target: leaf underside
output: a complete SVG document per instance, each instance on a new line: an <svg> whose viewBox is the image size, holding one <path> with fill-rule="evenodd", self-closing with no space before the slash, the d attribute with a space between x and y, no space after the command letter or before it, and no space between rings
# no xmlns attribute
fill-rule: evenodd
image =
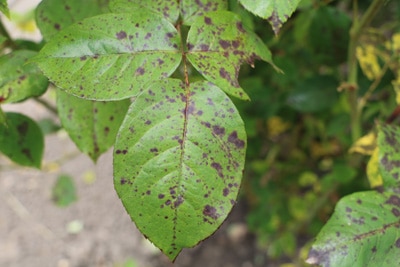
<svg viewBox="0 0 400 267"><path fill-rule="evenodd" d="M188 88L179 80L168 79L154 83L134 100L120 129L114 150L114 184L119 196L128 212L142 233L173 261L183 248L194 246L215 231L225 219L235 202L238 192L244 164L246 138L243 123L233 103L219 88L205 81L193 83Z"/></svg>

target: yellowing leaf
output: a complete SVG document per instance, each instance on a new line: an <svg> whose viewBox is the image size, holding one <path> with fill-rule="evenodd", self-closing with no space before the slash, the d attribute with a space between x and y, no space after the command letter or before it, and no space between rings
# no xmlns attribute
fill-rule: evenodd
<svg viewBox="0 0 400 267"><path fill-rule="evenodd" d="M356 56L359 62L361 68L363 72L367 77L368 79L373 80L380 76L381 68L378 62L377 49L372 45L367 44L369 45L361 46L360 46L356 48Z"/></svg>
<svg viewBox="0 0 400 267"><path fill-rule="evenodd" d="M367 165L367 172L368 180L370 184L371 188L382 186L383 182L383 180L379 170L379 159L378 155L379 153L379 149L380 148L376 147Z"/></svg>
<svg viewBox="0 0 400 267"><path fill-rule="evenodd" d="M358 139L352 146L349 150L349 153L357 153L365 155L372 155L376 147L376 134L372 132Z"/></svg>
<svg viewBox="0 0 400 267"><path fill-rule="evenodd" d="M271 116L267 121L268 137L272 139L276 138L277 137L288 129L289 129L290 125L289 123L283 121L281 117L275 116Z"/></svg>

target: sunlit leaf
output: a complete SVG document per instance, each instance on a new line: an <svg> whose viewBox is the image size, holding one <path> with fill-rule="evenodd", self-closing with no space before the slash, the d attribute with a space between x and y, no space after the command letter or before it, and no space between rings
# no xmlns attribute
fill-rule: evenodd
<svg viewBox="0 0 400 267"><path fill-rule="evenodd" d="M57 106L61 122L63 126L79 149L93 160L96 161L100 155L108 150L114 143L117 132L131 101L127 100L108 102L101 102L81 99L68 94L58 89L57 94Z"/></svg>
<svg viewBox="0 0 400 267"><path fill-rule="evenodd" d="M48 80L35 65L25 63L36 54L36 52L24 50L19 50L0 57L0 103L13 103L18 102L30 97L39 96L46 91L48 84Z"/></svg>
<svg viewBox="0 0 400 267"><path fill-rule="evenodd" d="M239 85L238 78L240 66L244 61L253 66L256 59L260 59L272 64L271 54L269 50L261 40L253 33L246 30L243 26L238 16L233 13L227 11L209 12L206 16L197 18L190 29L188 36L188 52L187 57L192 65L208 80L220 87L224 91L231 95L245 100L249 100L248 96Z"/></svg>
<svg viewBox="0 0 400 267"><path fill-rule="evenodd" d="M182 20L185 25L191 25L197 18L202 16L209 12L223 10L228 10L228 0L195 0L197 1L189 0L181 0L180 3L180 11L182 15Z"/></svg>
<svg viewBox="0 0 400 267"><path fill-rule="evenodd" d="M372 155L374 152L376 148L377 138L376 133L372 132L371 132L367 134L358 139L351 147L349 150L350 153L359 153L365 155Z"/></svg>
<svg viewBox="0 0 400 267"><path fill-rule="evenodd" d="M178 1L174 0L145 0L147 1L139 0L110 0L110 8L112 12L121 13L132 13L136 14L144 11L142 9L148 9L148 11L152 11L158 13L173 24L178 20L179 16L179 5Z"/></svg>
<svg viewBox="0 0 400 267"><path fill-rule="evenodd" d="M105 14L89 18L68 27L52 38L49 42L32 61L36 62L47 77L59 87L70 93L82 98L101 100L118 100L135 96L153 80L165 78L172 74L178 66L182 56L179 49L180 39L175 27L163 18L151 13L142 12L137 14Z"/></svg>
<svg viewBox="0 0 400 267"><path fill-rule="evenodd" d="M13 161L21 165L39 168L40 167L43 153L44 141L43 135L40 129L34 121L24 115L17 113L5 113L7 125L0 124L0 151Z"/></svg>
<svg viewBox="0 0 400 267"><path fill-rule="evenodd" d="M90 17L107 12L108 0L83 0L85 1L77 0L42 0L36 10L36 22L45 40L49 40L56 33L64 29L70 25L85 18Z"/></svg>
<svg viewBox="0 0 400 267"><path fill-rule="evenodd" d="M173 261L184 247L192 247L216 231L225 219L235 202L238 192L244 165L246 138L243 123L233 103L219 88L208 82L201 81L186 85L178 79L165 79L154 83L134 100L119 131L114 150L114 185L127 211L141 232Z"/></svg>
<svg viewBox="0 0 400 267"><path fill-rule="evenodd" d="M296 9L298 5L301 0L288 0L284 1L278 0L239 0L240 3L248 10L254 14L268 20L274 30L275 34L278 34L281 27L283 23L287 21L287 20L292 14Z"/></svg>
<svg viewBox="0 0 400 267"><path fill-rule="evenodd" d="M371 191L356 193L341 199L337 205L334 213L332 217L319 233L315 242L310 251L307 263L311 264L315 264L326 267L361 266L365 267L384 266L400 266L400 260L398 256L400 248L400 195L390 192L382 192Z"/></svg>
<svg viewBox="0 0 400 267"><path fill-rule="evenodd" d="M371 188L374 188L379 187L383 185L383 181L382 177L380 173L379 162L379 149L377 146L374 151L367 165L367 170L366 170L369 183L370 183Z"/></svg>

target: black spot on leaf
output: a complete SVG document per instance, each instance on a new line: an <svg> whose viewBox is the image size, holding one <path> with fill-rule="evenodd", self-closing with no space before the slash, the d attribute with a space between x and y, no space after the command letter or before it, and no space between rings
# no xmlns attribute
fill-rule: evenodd
<svg viewBox="0 0 400 267"><path fill-rule="evenodd" d="M203 210L203 215L209 217L211 217L213 219L217 219L219 217L216 211L216 208L212 206L208 205L206 205Z"/></svg>
<svg viewBox="0 0 400 267"><path fill-rule="evenodd" d="M398 209L394 208L392 208L392 211L391 209L393 215L397 217L400 217L400 211Z"/></svg>
<svg viewBox="0 0 400 267"><path fill-rule="evenodd" d="M216 126L218 125L214 126L213 127L213 132L215 135L222 136L225 134L225 129L224 127Z"/></svg>
<svg viewBox="0 0 400 267"><path fill-rule="evenodd" d="M212 21L210 17L204 17L204 21L207 25L211 25L212 23Z"/></svg>
<svg viewBox="0 0 400 267"><path fill-rule="evenodd" d="M237 133L238 132L234 131L229 135L228 140L228 142L233 143L236 147L241 149L244 148L245 144L246 143L242 140L238 138Z"/></svg>
<svg viewBox="0 0 400 267"><path fill-rule="evenodd" d="M396 206L400 208L400 198L398 196L394 195L393 195L384 203L389 204Z"/></svg>

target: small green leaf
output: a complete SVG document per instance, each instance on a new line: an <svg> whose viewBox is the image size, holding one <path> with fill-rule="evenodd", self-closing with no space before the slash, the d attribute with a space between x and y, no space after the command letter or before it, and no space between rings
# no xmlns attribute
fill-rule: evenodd
<svg viewBox="0 0 400 267"><path fill-rule="evenodd" d="M359 192L343 198L338 203L332 217L319 233L316 240L308 256L307 263L330 267L357 266L369 267L382 266L400 266L400 257L398 257L400 249L400 195L392 192L382 192L371 191L369 192Z"/></svg>
<svg viewBox="0 0 400 267"><path fill-rule="evenodd" d="M169 77L176 69L181 61L180 38L174 26L165 19L152 13L141 12L136 14L105 14L89 18L70 26L52 38L32 61L37 63L47 77L59 87L72 94L82 98L97 100L119 100L137 95L144 88L153 80Z"/></svg>
<svg viewBox="0 0 400 267"><path fill-rule="evenodd" d="M248 10L254 14L268 20L274 30L275 34L278 34L281 27L283 25L296 9L301 0L290 0L286 1L276 0L239 0L240 3Z"/></svg>
<svg viewBox="0 0 400 267"><path fill-rule="evenodd" d="M238 78L240 66L244 61L253 66L254 60L259 59L263 60L272 64L271 54L269 50L261 40L253 33L246 30L243 26L238 16L233 13L227 11L209 12L205 17L198 17L193 24L188 34L188 52L187 57L192 65L208 80L215 84L229 94L244 100L249 100L248 96L239 85Z"/></svg>
<svg viewBox="0 0 400 267"><path fill-rule="evenodd" d="M142 12L144 12L143 8L150 10L157 13L162 16L173 24L175 24L179 17L179 7L178 1L174 0L145 0L147 1L139 0L111 0L110 4L110 8L112 12L119 13L132 13L136 14Z"/></svg>
<svg viewBox="0 0 400 267"><path fill-rule="evenodd" d="M56 204L57 205L61 207L65 207L71 204L77 200L76 189L73 180L70 176L66 175L62 175L58 176L57 180L52 190L52 198L53 200Z"/></svg>
<svg viewBox="0 0 400 267"><path fill-rule="evenodd" d="M28 166L40 168L43 153L44 141L43 135L37 124L29 118L19 113L6 113L6 118L7 126L0 124L0 151L14 162L24 166Z"/></svg>
<svg viewBox="0 0 400 267"><path fill-rule="evenodd" d="M8 127L7 124L6 119L6 115L1 107L1 104L0 106L0 126Z"/></svg>
<svg viewBox="0 0 400 267"><path fill-rule="evenodd" d="M289 93L287 100L287 104L294 109L298 111L305 112L316 112L328 109L334 105L338 99L338 94L337 89L338 83L336 79L331 76L315 76L300 82L295 89Z"/></svg>
<svg viewBox="0 0 400 267"><path fill-rule="evenodd" d="M30 97L39 96L45 92L48 86L48 79L42 75L40 70L35 65L25 63L38 53L25 50L18 50L20 51L15 51L0 57L0 103L13 103L18 102Z"/></svg>
<svg viewBox="0 0 400 267"><path fill-rule="evenodd" d="M194 246L217 230L227 216L235 202L239 189L245 159L246 137L243 122L231 100L217 87L210 83L203 81L193 83L188 86L176 79L164 79L154 83L134 100L120 128L114 148L114 184L117 192L130 216L140 231L173 261L183 248Z"/></svg>
<svg viewBox="0 0 400 267"><path fill-rule="evenodd" d="M10 18L10 14L7 2L7 0L0 0L0 11L9 18Z"/></svg>
<svg viewBox="0 0 400 267"><path fill-rule="evenodd" d="M379 150L378 154L379 164L380 162L379 168L383 181L383 185L386 187L390 187L394 186L398 187L400 184L400 155L399 151L400 147L400 129L398 126L390 125L382 125L379 127L378 140L377 139Z"/></svg>
<svg viewBox="0 0 400 267"><path fill-rule="evenodd" d="M203 16L209 12L223 10L228 10L228 0L199 0L195 1L191 0L181 0L180 3L180 11L182 15L182 20L185 25L192 25L197 18Z"/></svg>
<svg viewBox="0 0 400 267"><path fill-rule="evenodd" d="M129 106L130 102L127 98L127 100L108 102L100 102L81 99L68 94L60 90L57 90L57 106L61 122L63 126L68 133L70 137L81 151L86 154L95 162L100 155L108 150L114 143L117 132Z"/></svg>
<svg viewBox="0 0 400 267"><path fill-rule="evenodd" d="M36 10L36 22L45 40L49 40L55 34L70 25L85 18L90 17L107 12L108 0L84 0L86 1L78 0L42 0Z"/></svg>

